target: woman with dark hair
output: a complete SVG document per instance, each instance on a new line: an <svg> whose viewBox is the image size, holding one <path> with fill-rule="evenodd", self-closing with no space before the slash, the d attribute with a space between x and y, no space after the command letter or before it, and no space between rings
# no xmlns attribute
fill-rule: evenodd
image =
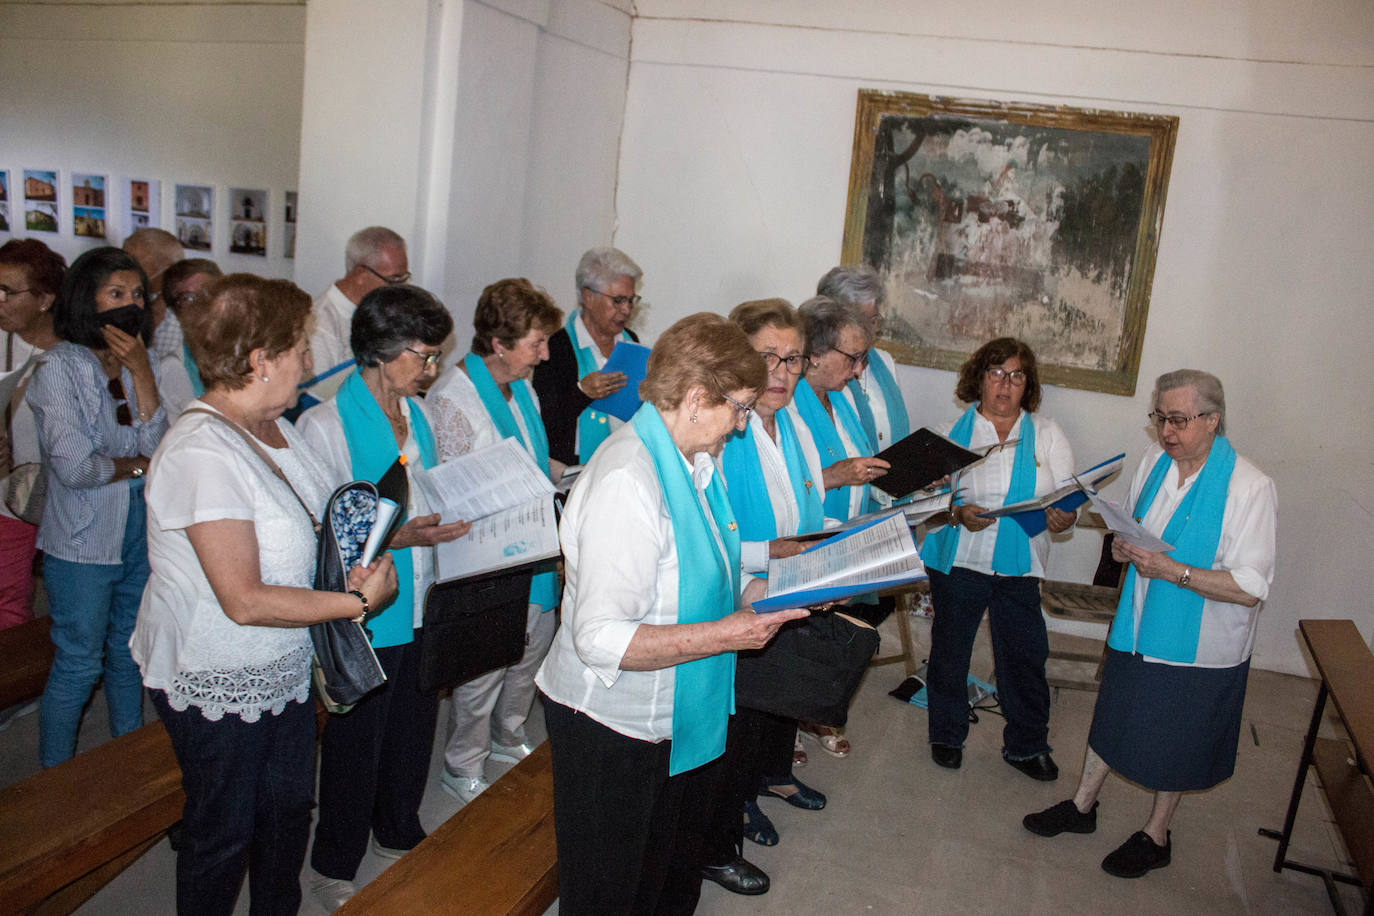
<svg viewBox="0 0 1374 916"><path fill-rule="evenodd" d="M37 526L19 515L25 508L20 497L32 491L37 476L42 474L34 416L22 397L39 355L58 343L51 310L59 292L66 267L65 260L37 239L11 240L0 246L0 329L5 332L3 371L23 371L16 393L4 408L6 423L0 438L0 486L6 498L0 502L0 630L32 619L33 562L36 551Z"/></svg>
<svg viewBox="0 0 1374 916"><path fill-rule="evenodd" d="M177 757L186 798L177 858L177 911L181 914L230 914L248 870L252 913L295 913L300 903L300 873L306 852L314 797L315 722L310 687L312 649L309 624L348 618L360 620L396 595L393 560L384 555L369 568L350 569L347 592L313 591L317 544L311 518L320 518L334 484L327 464L281 414L299 398L298 385L312 370L306 326L312 300L293 283L236 273L210 286L204 306L187 314L183 329L208 390L185 410L153 457L148 489L148 552L152 571L130 647Z"/></svg>
<svg viewBox="0 0 1374 916"><path fill-rule="evenodd" d="M735 650L761 648L785 622L807 616L803 609L756 615L748 605L764 593L762 579L741 587L739 530L713 460L732 431L742 429L767 376L764 362L741 329L718 315L701 313L679 320L662 335L650 354L639 412L600 446L573 489L560 526L566 573L561 626L538 676L551 745L561 913L570 916L693 911L706 861L703 839L711 807L701 802L715 793L732 701Z"/></svg>
<svg viewBox="0 0 1374 916"><path fill-rule="evenodd" d="M417 813L424 791L437 714L437 697L419 693L420 640L425 592L434 580L434 545L463 536L471 527L463 520L445 525L431 511L418 487L411 486L405 522L391 538L389 553L396 565L399 589L396 599L367 623L374 649L388 678L385 684L359 701L349 713L330 717L322 737L318 820L311 857L314 894L331 911L354 894L352 882L372 835L372 849L384 857L398 858L425 838ZM336 484L358 479L377 481L402 455L411 466L433 467L439 460L437 442L418 394L437 369L442 344L452 331L452 318L440 302L427 291L411 285L385 285L365 294L351 320L350 343L359 368L348 374L333 397L305 412L298 424L303 436L328 461Z"/></svg>
<svg viewBox="0 0 1374 916"><path fill-rule="evenodd" d="M143 474L169 423L157 393L157 377L148 352L153 320L144 306L147 282L136 260L116 247L102 247L85 252L68 269L54 312L54 331L62 340L41 357L26 395L36 423L48 489L36 546L45 552L44 579L49 596L55 656L42 700L40 718L40 763L48 768L73 756L82 712L102 674L112 736L120 736L142 725L142 692L139 672L129 653L129 641L148 574Z"/></svg>
<svg viewBox="0 0 1374 916"><path fill-rule="evenodd" d="M214 261L202 258L186 258L173 264L162 274L162 297L177 323L178 329L183 315L204 302L204 290L216 279L222 276L222 272ZM188 402L203 395L205 388L189 346L183 339L173 351L162 354L159 360L161 375L159 393L173 423Z"/></svg>
<svg viewBox="0 0 1374 916"><path fill-rule="evenodd" d="M922 547L935 613L928 671L929 732L933 760L942 767L960 768L963 743L969 729L967 679L972 648L985 608L988 612L998 692L1006 716L1002 755L1009 764L1034 779L1051 782L1059 774L1048 743L1049 693L1045 671L1049 645L1038 590L1049 552L1049 534L1066 531L1076 516L1052 507L1045 510L1046 529L1031 538L1015 520L981 518L979 513L1048 493L1074 473L1071 445L1055 420L1035 415L1042 398L1035 355L1023 341L1000 337L983 345L963 363L954 393L959 400L973 403L959 419L936 430L974 451L998 450L973 470L957 476L950 525L928 535Z"/></svg>
<svg viewBox="0 0 1374 916"><path fill-rule="evenodd" d="M528 382L536 366L549 357L548 340L558 329L563 315L548 294L521 278L501 280L485 288L476 307L471 351L437 382L426 400L435 418L441 460L447 460L512 437L519 442L543 471L557 481L565 466L551 457L537 396ZM453 690L452 729L446 748L441 786L465 804L489 786L483 768L488 758L516 763L534 749L523 729L535 696L534 675L547 651L557 621L551 612L559 601L558 573L550 568L534 575L529 594L525 653L519 662L462 684Z"/></svg>

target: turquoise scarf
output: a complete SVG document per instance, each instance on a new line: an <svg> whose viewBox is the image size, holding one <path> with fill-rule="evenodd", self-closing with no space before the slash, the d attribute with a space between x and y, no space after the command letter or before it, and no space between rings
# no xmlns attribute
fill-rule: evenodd
<svg viewBox="0 0 1374 916"><path fill-rule="evenodd" d="M523 436L506 399L501 393L484 361L477 354L469 353L464 358L464 366L487 412L502 438L513 438L524 447L547 476L549 472L549 446L542 420L525 380L517 378L510 386L513 399L520 410L529 441ZM557 572L550 570L535 574L532 580L529 601L544 611L552 609L559 602L559 584Z"/></svg>
<svg viewBox="0 0 1374 916"><path fill-rule="evenodd" d="M1107 644L1114 649L1185 664L1195 662L1204 604L1203 596L1164 579L1151 579L1147 587L1138 634L1135 630L1134 597L1137 574L1134 564L1129 566ZM1224 436L1217 436L1213 442L1208 459L1161 534L1162 539L1176 546L1170 556L1188 566L1211 570L1220 540L1227 493L1237 454ZM1133 515L1138 522L1146 515L1174 461L1166 454L1160 454L1135 504Z"/></svg>
<svg viewBox="0 0 1374 916"><path fill-rule="evenodd" d="M578 461L584 465L599 446L610 434L609 416L603 412L592 409L589 405L578 418ZM588 374L598 370L591 348L594 344L589 342L587 346L582 345L575 327L576 318L581 312L580 308L574 310L565 323L576 358L579 380ZM633 342L628 332L622 331L621 339Z"/></svg>
<svg viewBox="0 0 1374 916"><path fill-rule="evenodd" d="M197 364L188 346L183 343L183 360L191 385L193 396L198 399L206 392L201 379Z"/></svg>
<svg viewBox="0 0 1374 916"><path fill-rule="evenodd" d="M1033 418L1029 412L1022 411L1020 433L1004 506L1032 498L1035 494L1036 481L1035 430ZM1010 522L1003 524L998 519L992 566L995 573L1006 576L1024 576L1031 570L1030 538L1020 525ZM947 574L954 562L962 529L951 525L927 535L921 551L922 560L927 566ZM967 448L971 438L977 406L976 402L961 417L951 431L949 438ZM955 504L963 502L956 497Z"/></svg>
<svg viewBox="0 0 1374 916"><path fill-rule="evenodd" d="M726 441L721 460L726 480L730 504L739 523L741 538L746 541L770 541L779 536L767 485L762 471L754 425L750 423L742 435L731 435ZM823 506L807 464L790 417L782 410L776 414L779 447L783 455L795 502L799 508L798 534L821 530L824 519Z"/></svg>
<svg viewBox="0 0 1374 916"><path fill-rule="evenodd" d="M714 474L704 493L721 540L714 537L682 454L672 440L655 406L646 402L630 420L653 461L672 524L678 562L677 624L714 621L734 612L739 593L740 559L740 536L720 474ZM669 775L682 773L714 760L724 751L728 717L733 711L735 652L726 652L676 665Z"/></svg>
<svg viewBox="0 0 1374 916"><path fill-rule="evenodd" d="M799 382L794 394L794 402L800 416L809 429L820 452L823 468L850 457L845 449L837 428L807 380L803 378ZM836 420L841 423L861 455L873 456L873 449L857 415L846 399L836 394L828 398ZM823 502L826 516L843 521L849 519L850 487L845 486L827 492ZM867 484L865 484L861 511L865 511L872 501Z"/></svg>
<svg viewBox="0 0 1374 916"><path fill-rule="evenodd" d="M344 380L335 397L355 478L375 482L390 468L400 455L390 423L358 372L353 372ZM398 583L397 597L366 625L372 636L374 649L407 644L413 640L414 627L413 562L410 548L390 551L395 564ZM418 404L412 399L407 399L411 429L418 445L423 467L431 469L437 462L437 449L432 431Z"/></svg>
<svg viewBox="0 0 1374 916"><path fill-rule="evenodd" d="M899 387L887 364L871 350L867 366L873 378L877 383L885 403L891 432L891 442L896 443L910 435L910 424L905 403Z"/></svg>

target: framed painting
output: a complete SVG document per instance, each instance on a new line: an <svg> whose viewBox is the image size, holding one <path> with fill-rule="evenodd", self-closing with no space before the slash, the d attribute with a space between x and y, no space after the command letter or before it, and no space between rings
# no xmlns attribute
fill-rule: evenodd
<svg viewBox="0 0 1374 916"><path fill-rule="evenodd" d="M1122 395L1135 391L1166 192L1178 124L1176 117L865 90L859 92L843 249L844 263L867 263L880 272L888 295L880 343L902 363L953 370L979 345L997 336L1021 337L1036 352L1043 382Z"/></svg>

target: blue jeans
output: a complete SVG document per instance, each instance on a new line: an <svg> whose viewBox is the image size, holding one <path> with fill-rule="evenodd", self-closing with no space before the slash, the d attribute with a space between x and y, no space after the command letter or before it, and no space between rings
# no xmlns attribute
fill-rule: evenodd
<svg viewBox="0 0 1374 916"><path fill-rule="evenodd" d="M1039 578L988 575L956 566L947 574L929 570L934 612L928 670L929 737L930 743L961 748L969 730L967 683L971 653L985 608L988 612L997 690L1006 719L1003 735L1003 757L1023 760L1048 750L1049 692L1045 671L1049 642L1040 606Z"/></svg>
<svg viewBox="0 0 1374 916"><path fill-rule="evenodd" d="M119 565L68 562L49 555L44 557L44 584L48 593L55 655L40 706L40 763L44 768L56 765L74 756L82 713L103 673L110 732L115 738L142 726L142 692L141 675L130 653L129 644L149 571L146 543L146 512L142 488L132 488Z"/></svg>
<svg viewBox="0 0 1374 916"><path fill-rule="evenodd" d="M171 708L163 691L149 691L157 712L166 727L181 770L185 796L182 845L177 854L177 912L183 916L229 916L233 911L246 869L249 877L251 915L296 914L300 904L300 875L308 843L314 786L315 726L313 702L289 702L279 716L264 711L257 722L248 723L231 713L212 723L194 706L179 712Z"/></svg>

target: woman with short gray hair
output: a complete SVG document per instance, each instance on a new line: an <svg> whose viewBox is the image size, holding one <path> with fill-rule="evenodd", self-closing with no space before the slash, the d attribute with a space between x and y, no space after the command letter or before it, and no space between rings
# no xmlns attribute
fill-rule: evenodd
<svg viewBox="0 0 1374 916"><path fill-rule="evenodd" d="M1144 454L1131 485L1127 506L1149 533L1174 546L1153 552L1117 536L1112 545L1113 558L1129 565L1117 611L1108 636L1107 651L1081 779L1074 797L1023 819L1024 827L1040 836L1096 831L1098 794L1111 770L1155 792L1153 806L1145 825L1102 861L1102 869L1117 877L1137 877L1171 862L1171 822L1183 792L1209 789L1233 774L1247 680L1259 614L1274 577L1277 496L1273 481L1233 449L1224 432L1225 406L1222 383L1212 374L1186 368L1158 377L1149 418L1159 438Z"/></svg>

